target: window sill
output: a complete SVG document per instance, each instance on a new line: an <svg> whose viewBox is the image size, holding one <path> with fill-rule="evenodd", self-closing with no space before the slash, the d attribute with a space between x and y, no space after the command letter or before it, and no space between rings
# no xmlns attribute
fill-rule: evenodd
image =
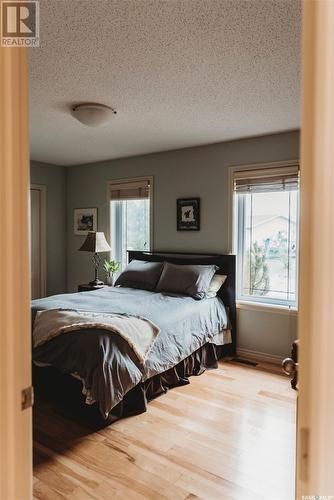
<svg viewBox="0 0 334 500"><path fill-rule="evenodd" d="M262 303L246 301L238 300L237 299L236 304L237 309L244 310L253 311L257 311L287 315L292 316L298 316L298 308L291 308L287 306Z"/></svg>

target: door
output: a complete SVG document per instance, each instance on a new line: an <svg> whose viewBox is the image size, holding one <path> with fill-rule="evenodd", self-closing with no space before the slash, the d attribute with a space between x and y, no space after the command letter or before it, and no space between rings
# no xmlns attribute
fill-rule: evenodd
<svg viewBox="0 0 334 500"><path fill-rule="evenodd" d="M334 291L334 129L334 1L303 1L303 55L301 161L301 234L300 257L300 289L298 334L299 338L299 384L297 430L297 498L334 498L334 428L333 424L334 406L334 336L333 332L334 316L333 298Z"/></svg>
<svg viewBox="0 0 334 500"><path fill-rule="evenodd" d="M31 217L31 228L30 243L31 247L30 251L31 263L31 293L32 299L40 298L46 296L46 226L45 222L46 206L46 187L41 185L32 185L30 191Z"/></svg>
<svg viewBox="0 0 334 500"><path fill-rule="evenodd" d="M32 413L29 398L31 382L31 330L30 307L29 223L28 209L29 191L28 99L27 48L8 48L0 47L0 54L0 163L1 172L0 193L1 232L0 243L0 315L1 319L0 336L0 392L1 396L0 413L0 499L27 500L32 497Z"/></svg>

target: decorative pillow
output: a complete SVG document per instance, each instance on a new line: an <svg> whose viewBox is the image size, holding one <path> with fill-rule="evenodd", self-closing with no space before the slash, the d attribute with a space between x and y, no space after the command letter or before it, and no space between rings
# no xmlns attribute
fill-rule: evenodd
<svg viewBox="0 0 334 500"><path fill-rule="evenodd" d="M168 292L192 296L193 298L200 299L205 298L212 278L218 268L216 265L178 265L165 262L161 276L156 289L157 292Z"/></svg>
<svg viewBox="0 0 334 500"><path fill-rule="evenodd" d="M224 275L215 274L212 279L205 297L210 298L216 297L217 293L226 280L228 276Z"/></svg>
<svg viewBox="0 0 334 500"><path fill-rule="evenodd" d="M132 288L136 288L151 291L155 289L161 274L163 266L163 262L153 262L137 260L132 260L118 278L115 283L115 286L119 286Z"/></svg>

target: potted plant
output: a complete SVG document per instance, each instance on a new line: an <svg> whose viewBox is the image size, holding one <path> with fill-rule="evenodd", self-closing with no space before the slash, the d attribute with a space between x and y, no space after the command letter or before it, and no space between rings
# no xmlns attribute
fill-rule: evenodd
<svg viewBox="0 0 334 500"><path fill-rule="evenodd" d="M105 260L104 265L103 267L107 274L107 283L110 287L114 285L114 275L120 268L120 263L116 261L112 260Z"/></svg>

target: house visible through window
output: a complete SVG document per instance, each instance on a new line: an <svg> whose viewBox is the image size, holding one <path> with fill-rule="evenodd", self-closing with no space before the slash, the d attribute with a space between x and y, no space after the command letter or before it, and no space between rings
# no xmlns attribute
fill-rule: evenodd
<svg viewBox="0 0 334 500"><path fill-rule="evenodd" d="M124 181L110 184L110 210L112 255L114 259L121 263L122 270L127 264L127 250L137 250L146 251L150 250L150 207L151 183L149 179L145 180Z"/></svg>
<svg viewBox="0 0 334 500"><path fill-rule="evenodd" d="M234 178L234 244L237 255L237 295L239 300L267 303L277 305L296 307L297 303L298 265L298 231L299 197L298 166L276 168L235 170Z"/></svg>

